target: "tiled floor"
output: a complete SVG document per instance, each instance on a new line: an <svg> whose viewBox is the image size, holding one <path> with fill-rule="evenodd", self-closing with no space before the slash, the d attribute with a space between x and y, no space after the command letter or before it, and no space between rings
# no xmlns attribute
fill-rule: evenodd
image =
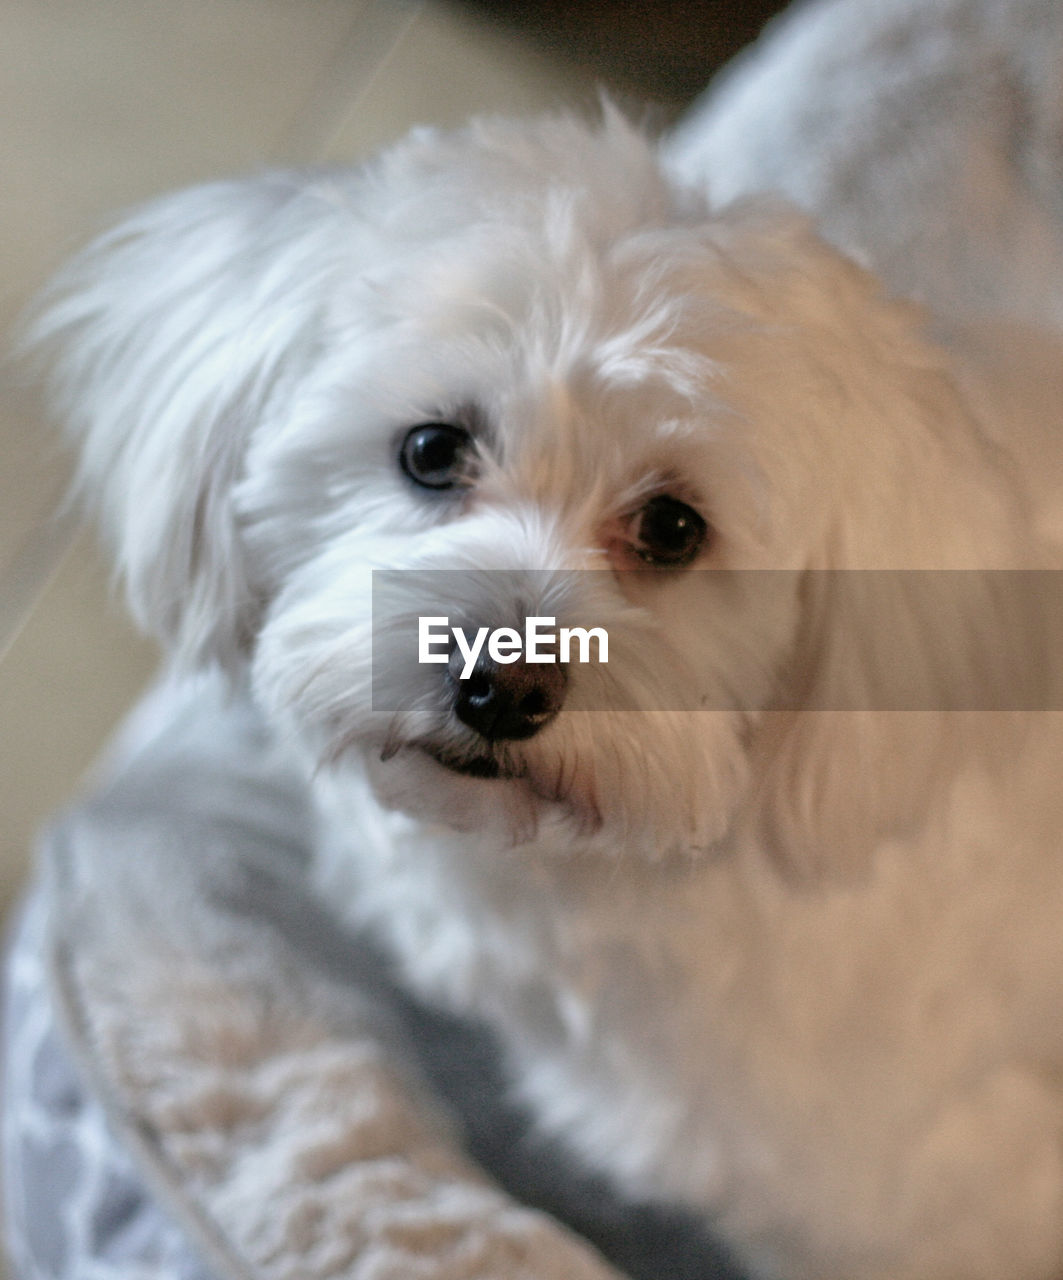
<svg viewBox="0 0 1063 1280"><path fill-rule="evenodd" d="M477 110L525 111L592 96L591 76L544 59L513 37L440 4L384 0L0 0L0 324L8 335L27 301L58 261L118 208L168 188L267 163L354 159L418 121L451 123ZM68 471L20 367L7 366L0 377L0 909L9 901L23 875L34 830L76 789L78 778L155 666L154 650L134 633L108 591L106 574L92 539L55 513Z"/></svg>

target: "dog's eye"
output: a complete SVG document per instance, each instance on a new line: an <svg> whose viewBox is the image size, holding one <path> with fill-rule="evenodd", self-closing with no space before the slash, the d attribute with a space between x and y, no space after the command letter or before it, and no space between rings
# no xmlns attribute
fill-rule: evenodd
<svg viewBox="0 0 1063 1280"><path fill-rule="evenodd" d="M464 428L446 423L430 422L411 427L404 438L398 455L401 468L409 478L422 487L433 489L450 489L461 480L471 440L469 433Z"/></svg>
<svg viewBox="0 0 1063 1280"><path fill-rule="evenodd" d="M649 500L635 516L631 531L633 551L648 564L672 567L681 567L691 562L697 555L706 541L709 530L705 520L689 505L667 495L659 495Z"/></svg>

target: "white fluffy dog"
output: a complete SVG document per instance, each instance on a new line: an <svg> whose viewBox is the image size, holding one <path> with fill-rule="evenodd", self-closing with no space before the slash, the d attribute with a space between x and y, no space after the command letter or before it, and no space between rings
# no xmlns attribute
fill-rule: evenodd
<svg viewBox="0 0 1063 1280"><path fill-rule="evenodd" d="M454 135L420 131L355 173L261 176L177 194L134 216L67 272L42 324L61 344L64 411L83 445L81 483L98 501L138 618L186 668L220 663L302 760L321 813L320 884L330 903L383 939L418 993L494 1025L506 1046L515 1089L578 1156L634 1194L677 1201L704 1214L756 1276L826 1280L1019 1280L1063 1274L1063 803L1060 720L1039 705L1045 640L1027 570L1050 565L1014 420L966 391L954 351L931 341L924 316L819 239L798 214L750 204L718 212L665 174L653 147L609 109L601 121L479 122ZM516 626L530 613L608 629L609 663L477 665L472 684L452 664L418 664L403 638L424 614L484 627Z"/></svg>

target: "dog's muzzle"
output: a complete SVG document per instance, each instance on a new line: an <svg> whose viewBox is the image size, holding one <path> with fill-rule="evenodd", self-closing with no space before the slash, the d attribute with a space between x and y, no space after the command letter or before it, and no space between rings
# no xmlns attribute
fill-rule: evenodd
<svg viewBox="0 0 1063 1280"><path fill-rule="evenodd" d="M450 685L454 712L459 719L489 742L529 739L554 719L564 702L568 680L566 669L562 664L526 663L523 658L503 665L486 654L480 654L471 673L464 679L460 678L463 662L460 654L452 653L446 677Z"/></svg>

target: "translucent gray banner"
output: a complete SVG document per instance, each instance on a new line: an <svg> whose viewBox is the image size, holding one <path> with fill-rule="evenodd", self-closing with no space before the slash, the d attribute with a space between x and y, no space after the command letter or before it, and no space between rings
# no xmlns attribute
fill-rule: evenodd
<svg viewBox="0 0 1063 1280"><path fill-rule="evenodd" d="M567 676L566 711L942 710L1063 710L1063 572L1048 570L640 570L617 573L605 570L375 570L372 631L373 710L393 712L493 664L550 663L564 666Z"/></svg>

